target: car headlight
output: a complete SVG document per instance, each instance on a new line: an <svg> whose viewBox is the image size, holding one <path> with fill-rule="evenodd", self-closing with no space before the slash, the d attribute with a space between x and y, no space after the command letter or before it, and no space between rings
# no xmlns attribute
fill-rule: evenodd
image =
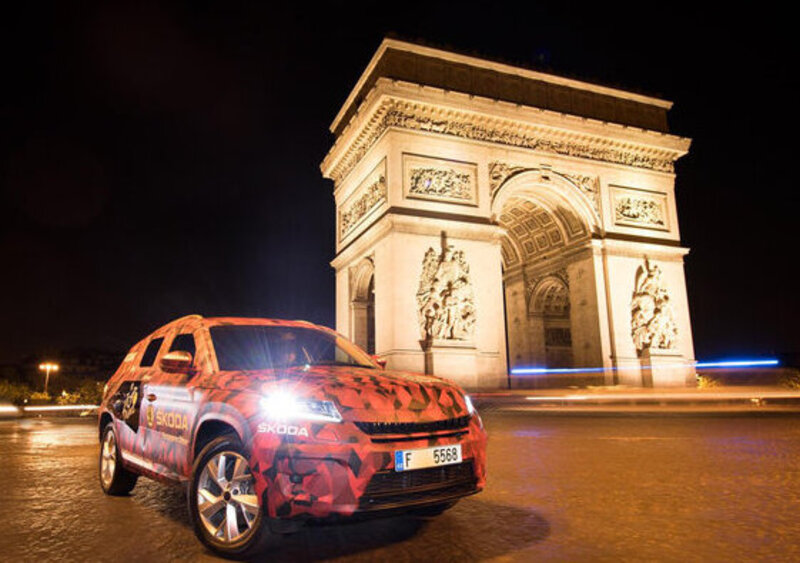
<svg viewBox="0 0 800 563"><path fill-rule="evenodd" d="M475 415L477 412L469 396L468 395L464 395L464 397L467 409L470 416Z"/></svg>
<svg viewBox="0 0 800 563"><path fill-rule="evenodd" d="M278 420L304 420L334 422L341 422L342 418L335 405L332 401L326 401L301 398L285 392L276 392L261 399L260 404L263 412L268 418Z"/></svg>

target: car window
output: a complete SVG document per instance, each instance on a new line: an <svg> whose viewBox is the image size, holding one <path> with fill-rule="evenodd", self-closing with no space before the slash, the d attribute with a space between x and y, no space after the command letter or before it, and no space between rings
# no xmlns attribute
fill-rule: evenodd
<svg viewBox="0 0 800 563"><path fill-rule="evenodd" d="M183 333L185 334L180 334L175 337L170 347L169 351L182 351L189 352L192 356L193 359L196 354L196 346L193 334L189 333Z"/></svg>
<svg viewBox="0 0 800 563"><path fill-rule="evenodd" d="M239 326L217 326L210 329L213 344L220 370L253 370L323 365L341 365L377 368L365 353L344 339L318 329L288 326L237 325Z"/></svg>
<svg viewBox="0 0 800 563"><path fill-rule="evenodd" d="M151 340L146 349L143 355L140 363L140 367L151 367L154 363L164 339L163 337L159 337Z"/></svg>

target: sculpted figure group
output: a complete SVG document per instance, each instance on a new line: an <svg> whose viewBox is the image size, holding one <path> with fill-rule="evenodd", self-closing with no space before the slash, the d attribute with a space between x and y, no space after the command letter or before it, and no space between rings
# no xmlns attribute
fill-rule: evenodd
<svg viewBox="0 0 800 563"><path fill-rule="evenodd" d="M423 260L423 269L417 296L418 310L422 335L426 341L437 340L471 340L474 331L475 317L474 296L469 277L469 267L465 259L463 251L455 251L452 245L448 245L440 254L432 248L428 249Z"/></svg>
<svg viewBox="0 0 800 563"><path fill-rule="evenodd" d="M645 264L638 269L631 306L632 312L632 338L639 353L646 349L674 349L677 337L677 330L669 294L663 282L661 269L645 258Z"/></svg>

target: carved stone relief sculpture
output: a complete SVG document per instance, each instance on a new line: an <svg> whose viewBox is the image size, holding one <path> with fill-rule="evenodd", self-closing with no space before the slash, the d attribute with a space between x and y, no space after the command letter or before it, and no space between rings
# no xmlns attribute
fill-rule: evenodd
<svg viewBox="0 0 800 563"><path fill-rule="evenodd" d="M452 245L448 245L445 249L439 252L431 248L425 253L417 296L418 314L421 333L424 340L429 342L435 340L460 340L464 341L472 339L476 320L474 294L467 263L463 251L456 251Z"/></svg>
<svg viewBox="0 0 800 563"><path fill-rule="evenodd" d="M640 355L645 349L656 349L669 350L675 347L678 333L669 294L662 279L662 273L660 267L651 263L645 256L645 263L637 271L631 307L632 317L632 337L637 350Z"/></svg>
<svg viewBox="0 0 800 563"><path fill-rule="evenodd" d="M664 227L665 223L663 211L662 207L659 202L649 199L630 197L632 196L625 196L617 199L615 206L615 219L617 223L634 223L659 227Z"/></svg>
<svg viewBox="0 0 800 563"><path fill-rule="evenodd" d="M409 198L438 201L467 205L477 205L477 165L473 163L456 161L423 155L403 153L404 184L405 196Z"/></svg>
<svg viewBox="0 0 800 563"><path fill-rule="evenodd" d="M472 177L469 173L460 173L452 169L430 168L412 168L410 176L409 194L422 195L459 199L468 201L472 199L473 190L471 185Z"/></svg>
<svg viewBox="0 0 800 563"><path fill-rule="evenodd" d="M382 169L370 175L360 187L356 191L356 195L352 202L347 205L340 213L340 237L342 239L350 233L366 214L380 203L385 201L387 192L385 176Z"/></svg>
<svg viewBox="0 0 800 563"><path fill-rule="evenodd" d="M614 221L617 225L670 231L667 212L668 202L666 193L636 188L610 185L614 217Z"/></svg>

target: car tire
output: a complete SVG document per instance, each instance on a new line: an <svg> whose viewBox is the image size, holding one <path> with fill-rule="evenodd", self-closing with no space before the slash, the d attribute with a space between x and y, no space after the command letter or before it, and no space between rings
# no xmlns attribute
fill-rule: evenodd
<svg viewBox="0 0 800 563"><path fill-rule="evenodd" d="M103 431L98 467L98 473L101 487L106 494L114 496L123 496L129 494L136 484L138 475L125 469L123 466L113 422L108 422Z"/></svg>
<svg viewBox="0 0 800 563"><path fill-rule="evenodd" d="M224 435L213 440L204 447L194 462L188 494L188 505L196 536L204 545L217 554L230 559L247 559L263 552L274 544L276 537L271 531L254 489L254 480L250 471L248 453L235 435Z"/></svg>
<svg viewBox="0 0 800 563"><path fill-rule="evenodd" d="M453 507L458 501L449 501L430 505L411 510L410 513L415 516L432 517L440 515L447 510Z"/></svg>

